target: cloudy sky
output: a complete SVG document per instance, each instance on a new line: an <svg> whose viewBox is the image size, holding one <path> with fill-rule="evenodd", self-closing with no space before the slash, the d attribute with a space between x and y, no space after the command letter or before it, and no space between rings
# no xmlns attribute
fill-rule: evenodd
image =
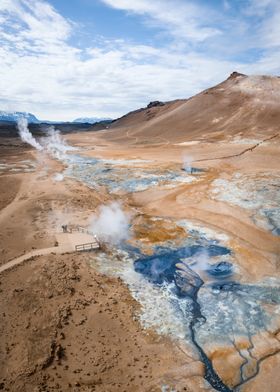
<svg viewBox="0 0 280 392"><path fill-rule="evenodd" d="M151 100L169 100L188 97L225 79L234 70L250 74L280 74L280 0L73 0L0 0L0 110L30 111L41 119L58 120L71 120L80 116L116 117L136 108L143 107Z"/></svg>

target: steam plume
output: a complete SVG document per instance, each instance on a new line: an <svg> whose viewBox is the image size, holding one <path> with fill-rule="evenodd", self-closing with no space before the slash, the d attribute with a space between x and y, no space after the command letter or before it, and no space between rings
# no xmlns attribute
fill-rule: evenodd
<svg viewBox="0 0 280 392"><path fill-rule="evenodd" d="M122 209L119 203L114 202L109 205L100 207L99 214L93 217L91 225L91 229L99 238L112 243L116 244L129 238L129 217Z"/></svg>
<svg viewBox="0 0 280 392"><path fill-rule="evenodd" d="M200 273L203 271L205 271L209 268L210 262L209 264L210 258L208 253L206 250L200 252L193 257L193 261L190 266L192 270L199 274Z"/></svg>
<svg viewBox="0 0 280 392"><path fill-rule="evenodd" d="M59 131L52 126L47 130L47 136L41 139L42 145L38 143L31 133L28 128L28 123L26 118L22 117L18 120L17 125L19 132L20 138L25 142L36 148L38 150L47 152L55 158L61 160L65 159L66 155L66 151L74 150L76 149L67 144L62 138Z"/></svg>
<svg viewBox="0 0 280 392"><path fill-rule="evenodd" d="M22 117L18 119L17 124L17 125L19 132L20 137L22 141L29 144L38 150L42 152L43 148L36 140L31 133L28 128L28 123L26 118Z"/></svg>
<svg viewBox="0 0 280 392"><path fill-rule="evenodd" d="M193 158L189 155L184 155L183 158L183 167L186 172L191 173L192 173L192 166Z"/></svg>
<svg viewBox="0 0 280 392"><path fill-rule="evenodd" d="M61 160L65 158L66 156L67 151L73 150L74 148L70 146L63 140L59 131L57 130L52 126L47 130L47 137L43 139L43 141L44 149L50 154L57 159Z"/></svg>
<svg viewBox="0 0 280 392"><path fill-rule="evenodd" d="M53 178L55 180L53 181L60 182L64 180L64 175L61 173L56 173Z"/></svg>

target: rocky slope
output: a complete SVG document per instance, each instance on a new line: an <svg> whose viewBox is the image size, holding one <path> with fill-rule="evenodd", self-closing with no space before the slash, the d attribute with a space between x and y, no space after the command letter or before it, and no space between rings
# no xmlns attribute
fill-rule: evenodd
<svg viewBox="0 0 280 392"><path fill-rule="evenodd" d="M243 137L257 137L270 135L279 130L280 114L280 81L279 77L261 76L249 76L234 72L227 80L212 88L208 89L189 99L169 102L162 105L148 105L147 108L134 111L112 123L109 127L112 131L107 131L106 138L113 141L127 141L129 136L139 143L144 142L157 143L167 140L173 142L181 142L189 140L198 140L207 137L208 141L215 141L225 137L232 137L237 135Z"/></svg>

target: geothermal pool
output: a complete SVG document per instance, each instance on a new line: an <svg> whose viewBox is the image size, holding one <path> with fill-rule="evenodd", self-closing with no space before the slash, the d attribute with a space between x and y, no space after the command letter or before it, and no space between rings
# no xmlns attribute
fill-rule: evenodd
<svg viewBox="0 0 280 392"><path fill-rule="evenodd" d="M194 236L187 236L182 240L180 245L170 242L156 246L150 246L153 254L148 256L141 253L141 249L130 245L125 245L120 249L112 249L111 254L101 253L91 258L91 262L94 267L107 274L120 277L127 283L135 299L142 304L142 310L138 316L143 326L147 328L152 327L159 333L169 335L187 345L188 349L204 363L206 371L205 378L217 391L229 391L241 386L258 374L262 359L256 359L252 353L258 343L253 338L263 331L272 330L279 321L280 303L280 286L279 281L273 278L268 278L260 283L252 284L243 281L241 274L234 262L234 256L229 248L214 238L207 238L196 230ZM242 360L237 370L238 375L236 385L226 385L215 371L210 359L212 351L217 347L222 346L235 349L237 354L242 356ZM246 343L244 349L240 350L237 343L241 340Z"/></svg>

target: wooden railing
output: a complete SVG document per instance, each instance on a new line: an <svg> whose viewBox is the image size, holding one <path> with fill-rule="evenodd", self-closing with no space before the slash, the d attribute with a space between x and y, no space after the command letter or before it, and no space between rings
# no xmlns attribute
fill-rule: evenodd
<svg viewBox="0 0 280 392"><path fill-rule="evenodd" d="M99 243L97 242L90 242L92 243L87 243L76 245L75 248L76 251L87 251L95 249L99 249L100 247Z"/></svg>

